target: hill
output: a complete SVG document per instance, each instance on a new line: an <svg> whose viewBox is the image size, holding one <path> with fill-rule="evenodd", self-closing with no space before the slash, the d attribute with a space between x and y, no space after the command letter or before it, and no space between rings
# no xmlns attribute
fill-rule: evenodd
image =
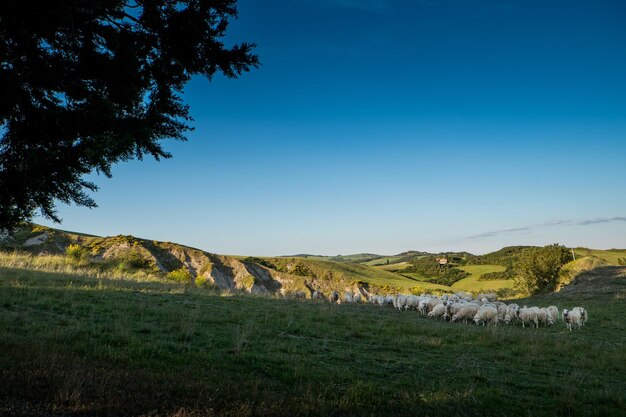
<svg viewBox="0 0 626 417"><path fill-rule="evenodd" d="M129 274L136 276L185 281L193 285L204 287L215 287L223 291L242 291L257 294L299 294L308 299L315 290L328 294L334 290L342 292L348 290L367 292L382 288L406 291L416 286L416 281L401 275L359 264L358 260L371 255L365 254L342 257L340 261L325 257L239 257L219 255L175 243L154 241L128 236L101 237L64 231L35 225L26 225L9 238L5 238L1 245L5 255L0 255L0 265L26 267L49 271L66 272L72 271L93 276ZM6 254L17 250L23 254ZM39 255L33 257L27 254Z"/></svg>
<svg viewBox="0 0 626 417"><path fill-rule="evenodd" d="M380 415L451 416L553 415L568 416L622 416L626 403L626 352L623 347L626 332L625 269L613 267L579 277L560 292L519 301L531 305L584 306L589 312L589 323L581 330L568 332L563 324L535 329L513 326L481 327L430 320L412 311L404 312L368 305L336 305L240 293L228 293L157 278L88 276L0 267L0 415L23 416L215 416L376 416ZM327 261L309 267L325 270Z"/></svg>

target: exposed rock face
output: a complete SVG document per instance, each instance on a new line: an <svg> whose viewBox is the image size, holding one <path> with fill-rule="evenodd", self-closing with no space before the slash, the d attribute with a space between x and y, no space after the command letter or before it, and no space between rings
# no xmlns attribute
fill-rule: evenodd
<svg viewBox="0 0 626 417"><path fill-rule="evenodd" d="M25 247L41 245L46 242L49 236L50 235L46 232L45 232L30 238L25 241L25 242L21 245Z"/></svg>
<svg viewBox="0 0 626 417"><path fill-rule="evenodd" d="M270 258L242 258L218 255L175 243L154 241L121 235L109 237L100 237L68 232L35 225L27 226L12 234L0 234L4 246L10 250L24 250L39 254L65 254L69 245L76 245L83 248L90 261L94 263L109 263L111 267L134 270L144 270L149 274L159 275L164 277L172 271L183 269L189 272L192 284L201 285L213 285L223 291L242 291L258 294L282 294L288 297L301 298L311 298L314 293L325 294L335 290L360 292L367 295L367 290L353 287L352 283L339 276L335 277L329 269L315 269L305 262L296 258Z"/></svg>

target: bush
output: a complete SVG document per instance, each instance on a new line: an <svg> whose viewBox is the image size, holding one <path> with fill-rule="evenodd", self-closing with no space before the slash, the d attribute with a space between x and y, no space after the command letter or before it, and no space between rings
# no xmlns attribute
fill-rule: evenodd
<svg viewBox="0 0 626 417"><path fill-rule="evenodd" d="M618 264L622 266L626 266L626 258L619 258L618 260Z"/></svg>
<svg viewBox="0 0 626 417"><path fill-rule="evenodd" d="M248 262L253 263L264 266L267 268L272 269L277 269L276 265L267 260L256 257L248 257L243 260L243 262Z"/></svg>
<svg viewBox="0 0 626 417"><path fill-rule="evenodd" d="M209 279L206 275L198 275L195 280L195 284L197 287L204 288L217 289L217 287L214 283L214 282Z"/></svg>
<svg viewBox="0 0 626 417"><path fill-rule="evenodd" d="M131 272L140 269L150 268L150 261L142 256L140 252L136 250L132 250L121 257L114 259L117 263L116 268L121 272Z"/></svg>
<svg viewBox="0 0 626 417"><path fill-rule="evenodd" d="M252 275L248 275L242 279L241 283L244 289L245 288L247 290L251 289L255 283L255 279Z"/></svg>
<svg viewBox="0 0 626 417"><path fill-rule="evenodd" d="M478 280L481 281L504 280L509 280L514 278L515 274L512 268L508 268L504 271L492 272L482 274Z"/></svg>
<svg viewBox="0 0 626 417"><path fill-rule="evenodd" d="M511 288L501 288L495 291L497 295L499 300L512 298L513 297L517 294L517 291Z"/></svg>
<svg viewBox="0 0 626 417"><path fill-rule="evenodd" d="M187 268L183 266L183 267L180 268L172 271L167 274L167 278L172 280L176 282L186 284L191 283L192 279L192 275L191 274Z"/></svg>
<svg viewBox="0 0 626 417"><path fill-rule="evenodd" d="M517 286L524 292L530 294L535 294L539 292L552 291L556 288L559 280L559 273L563 265L572 260L571 252L563 246L556 244L543 247L534 247L528 248L522 251L514 265L514 269L517 276L516 281Z"/></svg>
<svg viewBox="0 0 626 417"><path fill-rule="evenodd" d="M91 257L89 249L81 246L77 244L70 244L66 249L66 254L73 262L80 263L88 263Z"/></svg>

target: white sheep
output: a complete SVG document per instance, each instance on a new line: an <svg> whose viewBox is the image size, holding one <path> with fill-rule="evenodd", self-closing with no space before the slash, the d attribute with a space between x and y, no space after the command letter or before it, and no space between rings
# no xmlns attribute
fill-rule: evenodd
<svg viewBox="0 0 626 417"><path fill-rule="evenodd" d="M353 294L350 292L345 292L344 294L343 301L346 303L353 303Z"/></svg>
<svg viewBox="0 0 626 417"><path fill-rule="evenodd" d="M458 310L456 314L452 316L451 321L452 322L462 321L467 322L467 320L470 320L475 316L479 309L479 306L470 303L464 306Z"/></svg>
<svg viewBox="0 0 626 417"><path fill-rule="evenodd" d="M585 324L588 318L587 310L581 307L574 307L573 310L577 310L580 311L581 318L581 322L582 326L585 326Z"/></svg>
<svg viewBox="0 0 626 417"><path fill-rule="evenodd" d="M532 307L535 311L537 315L537 317L538 323L543 324L547 326L549 323L549 313L547 309L546 308Z"/></svg>
<svg viewBox="0 0 626 417"><path fill-rule="evenodd" d="M553 325L557 323L559 314L558 308L555 306L549 306L548 308L547 306L548 318L548 323L549 325Z"/></svg>
<svg viewBox="0 0 626 417"><path fill-rule="evenodd" d="M448 303L446 307L446 312L447 318L450 318L456 314L464 305L463 303L457 302L455 303Z"/></svg>
<svg viewBox="0 0 626 417"><path fill-rule="evenodd" d="M436 306L444 303L442 300L436 297L432 297L434 298L430 298L427 305L427 312L430 312Z"/></svg>
<svg viewBox="0 0 626 417"><path fill-rule="evenodd" d="M482 324L483 326L487 323L492 323L497 326L498 320L498 312L496 308L491 306L482 306L475 315L473 319L476 324Z"/></svg>
<svg viewBox="0 0 626 417"><path fill-rule="evenodd" d="M423 315L427 314L428 306L430 299L429 297L423 297L418 300L418 311Z"/></svg>
<svg viewBox="0 0 626 417"><path fill-rule="evenodd" d="M504 321L505 319L508 308L508 307L506 304L502 303L498 306L497 305L498 316L498 320L500 321Z"/></svg>
<svg viewBox="0 0 626 417"><path fill-rule="evenodd" d="M406 298L406 302L405 307L404 305L405 310L418 310L420 299L420 298L415 295L407 295Z"/></svg>
<svg viewBox="0 0 626 417"><path fill-rule="evenodd" d="M532 326L533 322L538 329L538 321L537 312L536 310L531 308L523 307L518 312L518 317L522 323L523 327L525 327L525 323L527 323L528 322Z"/></svg>
<svg viewBox="0 0 626 417"><path fill-rule="evenodd" d="M512 321L518 319L518 313L520 309L518 304L513 303L508 306L507 309L504 320L506 324L508 324Z"/></svg>
<svg viewBox="0 0 626 417"><path fill-rule="evenodd" d="M401 294L397 296L396 297L394 307L399 310L404 309L405 309L407 302L407 296Z"/></svg>
<svg viewBox="0 0 626 417"><path fill-rule="evenodd" d="M362 299L362 298L361 294L358 293L354 295L353 300L354 303L361 303Z"/></svg>
<svg viewBox="0 0 626 417"><path fill-rule="evenodd" d="M581 310L575 308L572 310L563 309L563 320L566 324L567 328L571 331L574 325L579 329L582 325L582 317Z"/></svg>
<svg viewBox="0 0 626 417"><path fill-rule="evenodd" d="M385 302L384 304L388 306L393 306L395 305L395 301L396 297L392 295L387 295L385 298Z"/></svg>
<svg viewBox="0 0 626 417"><path fill-rule="evenodd" d="M442 303L434 306L432 310L428 313L427 317L437 318L441 318L445 315L446 311L446 306Z"/></svg>

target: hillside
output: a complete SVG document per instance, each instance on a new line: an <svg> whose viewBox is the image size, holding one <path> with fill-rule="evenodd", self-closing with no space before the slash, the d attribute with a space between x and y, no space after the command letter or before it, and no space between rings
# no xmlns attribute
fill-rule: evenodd
<svg viewBox="0 0 626 417"><path fill-rule="evenodd" d="M386 292L420 293L427 292L496 292L508 297L515 295L513 279L499 279L483 280L481 275L491 272L498 272L511 265L524 246L508 247L485 255L475 256L465 252L438 254L448 257L454 267L470 275L447 286L430 276L411 271L412 263L430 255L425 252L411 251L392 256L385 256L367 253L330 257L303 254L289 257L265 257L225 256L170 242L160 242L129 236L100 237L88 234L55 229L34 225L25 225L11 236L0 239L0 266L16 267L100 277L107 276L117 277L130 275L136 278L183 282L199 287L213 288L223 291L238 291L260 294L292 296L310 298L315 290L327 296L333 291L357 291L363 294ZM582 271L603 265L616 265L626 254L624 250L605 251L577 248L579 259L563 267L561 283L565 284Z"/></svg>
<svg viewBox="0 0 626 417"><path fill-rule="evenodd" d="M10 237L3 240L0 247L5 250L0 265L25 267L29 265L35 269L68 272L73 268L82 274L95 275L112 275L129 274L188 282L193 285L203 287L214 287L223 291L242 291L257 294L269 294L298 295L309 299L314 290L327 294L335 290L342 292L348 290L367 292L382 287L405 291L417 285L414 280L388 271L372 268L355 262L367 254L352 257L349 263L345 258L339 261L323 257L267 257L263 258L224 256L169 242L160 242L129 236L100 237L79 233L63 231L35 225L25 226ZM16 255L7 258L7 254L13 251L25 253L20 258ZM46 255L31 259L26 254Z"/></svg>
<svg viewBox="0 0 626 417"><path fill-rule="evenodd" d="M586 327L569 333L563 324L531 330L518 325L487 327L448 323L426 318L413 311L404 312L368 305L337 305L216 291L171 281L123 276L119 278L86 276L0 267L0 415L23 416L232 416L448 416L453 415L478 416L526 415L593 416L622 416L626 403L626 352L623 347L626 330L626 287L625 268L612 267L580 276L559 293L533 297L519 302L542 306L556 304L560 309L582 304L591 317ZM309 267L325 270L327 261Z"/></svg>

